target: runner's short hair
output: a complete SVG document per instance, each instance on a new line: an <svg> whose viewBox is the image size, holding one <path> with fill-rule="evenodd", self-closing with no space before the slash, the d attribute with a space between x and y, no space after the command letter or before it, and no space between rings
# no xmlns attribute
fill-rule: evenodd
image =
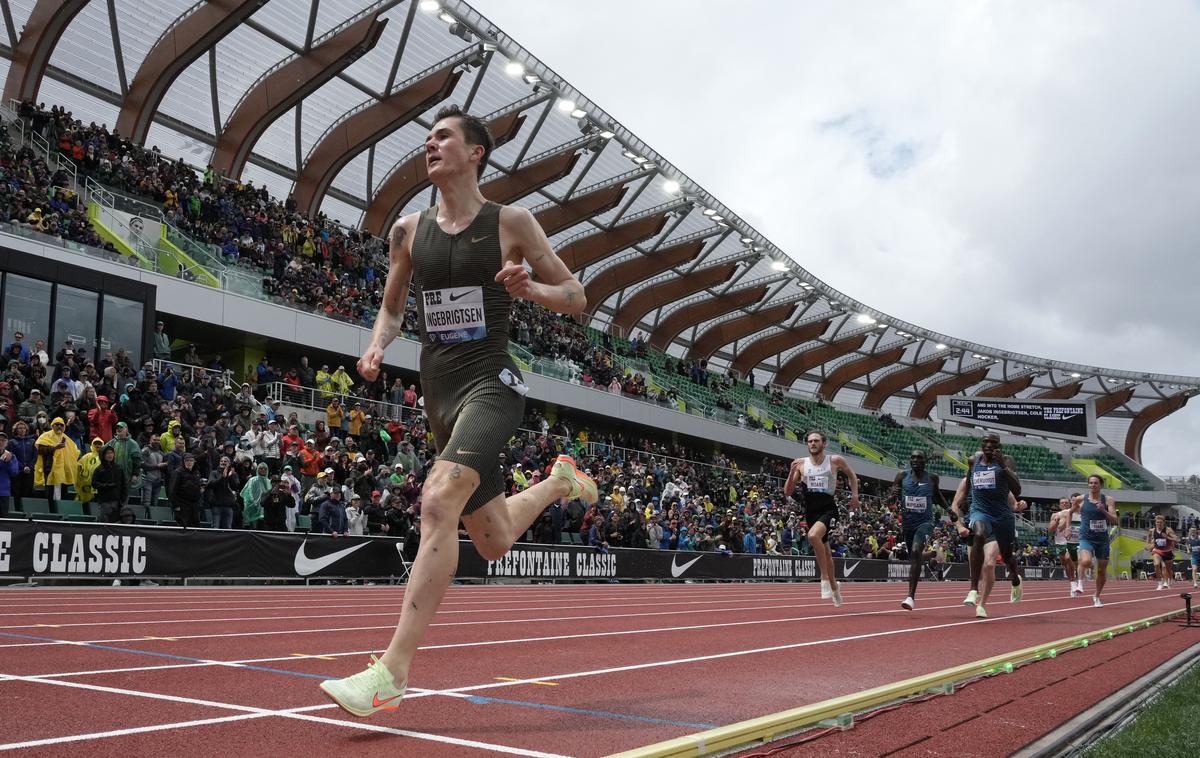
<svg viewBox="0 0 1200 758"><path fill-rule="evenodd" d="M448 118L458 118L463 133L465 142L469 145L479 145L484 148L484 152L477 167L477 178L481 178L495 145L487 125L482 119L464 112L459 105L453 104L440 108L435 117L435 122Z"/></svg>
<svg viewBox="0 0 1200 758"><path fill-rule="evenodd" d="M822 441L822 442L826 442L827 440L825 433L817 430L813 430L806 433L805 437L806 441L811 436L814 434L818 435Z"/></svg>

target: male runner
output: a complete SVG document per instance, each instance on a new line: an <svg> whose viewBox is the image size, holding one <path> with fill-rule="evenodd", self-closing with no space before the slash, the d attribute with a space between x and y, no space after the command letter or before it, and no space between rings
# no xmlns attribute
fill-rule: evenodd
<svg viewBox="0 0 1200 758"><path fill-rule="evenodd" d="M1188 537L1188 545L1193 583L1193 588L1200 588L1200 583L1198 583L1198 573L1200 573L1200 529L1193 527L1189 530Z"/></svg>
<svg viewBox="0 0 1200 758"><path fill-rule="evenodd" d="M1077 575L1076 567L1078 543L1080 538L1080 513L1073 505L1075 496L1060 498L1058 511L1051 515L1047 534L1053 538L1055 547L1070 583L1070 597L1074 597L1082 592L1082 577Z"/></svg>
<svg viewBox="0 0 1200 758"><path fill-rule="evenodd" d="M1078 551L1079 558L1078 571L1082 577L1095 561L1094 575L1096 588L1093 603L1093 607L1102 607L1100 596L1107 579L1106 571L1110 553L1109 532L1109 524L1118 524L1118 515L1114 498L1102 494L1102 478L1094 474L1088 477L1088 493L1080 500L1081 528L1081 536Z"/></svg>
<svg viewBox="0 0 1200 758"><path fill-rule="evenodd" d="M1174 555L1174 546L1179 541L1175 532L1165 524L1165 516L1157 515L1152 529L1147 532L1147 548L1151 550L1154 563L1156 576L1159 580L1158 590L1169 589L1171 579L1173 575Z"/></svg>
<svg viewBox="0 0 1200 758"><path fill-rule="evenodd" d="M547 479L506 499L498 454L522 421L526 388L507 350L509 315L513 298L523 298L562 314L577 315L585 309L584 289L552 249L542 229L528 209L488 202L477 185L494 145L485 123L453 106L441 110L424 144L428 175L440 194L439 205L397 220L390 234L390 266L371 342L358 362L359 375L371 382L378 376L386 347L401 333L410 280L418 303L422 344L421 375L426 411L439 454L422 488L421 542L411 570L398 625L385 653L364 671L344 679L323 681L321 688L337 704L356 717L397 708L406 688L412 659L457 569L459 518L482 556L490 561L501 558L547 506L561 497L596 503L596 483L575 468L572 458L560 455Z"/></svg>
<svg viewBox="0 0 1200 758"><path fill-rule="evenodd" d="M926 457L923 451L915 450L910 453L910 469L897 474L887 498L887 504L899 502L901 506L903 535L903 540L910 547L911 559L908 594L900 606L907 610L914 610L916 589L921 573L923 555L932 535L934 523L933 505L935 501L944 510L949 510L949 506L940 490L938 475L925 471ZM951 520L956 520L957 516L952 513Z"/></svg>
<svg viewBox="0 0 1200 758"><path fill-rule="evenodd" d="M849 509L856 509L859 504L858 478L842 455L825 455L826 437L822 432L812 431L805 437L810 456L796 459L792 462L784 490L785 497L792 497L803 504L808 528L807 537L813 548L815 558L821 573L821 598L832 598L835 608L842 605L840 586L836 579L832 554L828 545L829 531L833 528L837 515L837 505L834 497L838 470L844 473L849 483L851 494ZM795 496L798 488L802 496Z"/></svg>
<svg viewBox="0 0 1200 758"><path fill-rule="evenodd" d="M1012 459L1002 454L999 434L989 433L982 438L982 452L972 457L968 476L961 481L951 506L951 511L960 516L963 502L970 492L969 528L959 523L960 535L965 536L969 532L973 538L968 552L972 587L962 604L975 606L977 618L987 618L986 603L995 582L994 564L999 553L1003 553L1013 575L1012 602L1018 602L1021 596L1020 578L1012 551L1016 540L1015 523L1014 504L1022 505L1014 500L1021 490L1020 481L1015 472Z"/></svg>

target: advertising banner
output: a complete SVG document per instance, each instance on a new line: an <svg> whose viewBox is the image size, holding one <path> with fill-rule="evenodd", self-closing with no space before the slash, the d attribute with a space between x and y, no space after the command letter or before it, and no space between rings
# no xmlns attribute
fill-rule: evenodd
<svg viewBox="0 0 1200 758"><path fill-rule="evenodd" d="M94 578L152 576L165 577L377 577L404 575L403 541L386 537L333 537L329 535L36 521L0 520L0 575ZM778 556L626 549L597 549L573 545L518 544L498 561L484 560L470 541L459 542L458 579L574 580L579 581L638 580L812 581L820 578L816 562L812 556ZM868 559L834 558L837 578L854 581L908 581L910 563ZM1027 579L1064 579L1060 567L1026 567ZM969 578L966 564L948 564L937 568L941 578L963 580ZM1001 567L997 576L1006 578L1006 571Z"/></svg>

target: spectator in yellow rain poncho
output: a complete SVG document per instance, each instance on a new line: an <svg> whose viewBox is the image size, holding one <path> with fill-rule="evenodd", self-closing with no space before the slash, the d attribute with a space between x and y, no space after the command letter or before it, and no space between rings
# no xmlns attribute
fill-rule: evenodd
<svg viewBox="0 0 1200 758"><path fill-rule="evenodd" d="M103 446L103 440L98 437L92 440L90 451L78 459L75 483L77 498L81 503L90 503L95 497L95 490L92 486L92 475L101 462L100 453Z"/></svg>
<svg viewBox="0 0 1200 758"><path fill-rule="evenodd" d="M51 512L56 512L56 501L61 500L65 486L75 484L79 454L78 446L65 433L65 421L61 418L57 417L52 420L50 430L41 434L35 442L38 456L34 466L34 488L45 488Z"/></svg>

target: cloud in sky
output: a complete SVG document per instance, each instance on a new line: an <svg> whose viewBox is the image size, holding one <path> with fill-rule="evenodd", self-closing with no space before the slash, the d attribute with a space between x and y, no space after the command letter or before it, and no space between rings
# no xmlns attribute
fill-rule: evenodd
<svg viewBox="0 0 1200 758"><path fill-rule="evenodd" d="M816 275L833 286L898 318L999 348L1120 369L1200 376L1200 331L1196 327L1194 286L1200 276L1200 47L1200 2L971 2L819 3L611 0L602 6L547 0L475 0L476 8ZM1143 453L1148 466L1163 473L1200 472L1198 411L1186 409L1150 428Z"/></svg>

